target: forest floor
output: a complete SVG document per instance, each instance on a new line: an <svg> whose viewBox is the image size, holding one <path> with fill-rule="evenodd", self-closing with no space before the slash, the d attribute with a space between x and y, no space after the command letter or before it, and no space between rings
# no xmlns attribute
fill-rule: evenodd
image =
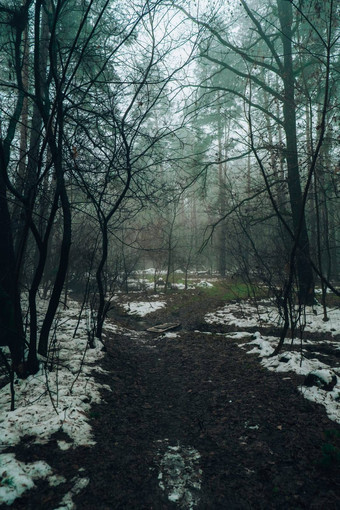
<svg viewBox="0 0 340 510"><path fill-rule="evenodd" d="M58 473L67 478L62 491L74 490L72 505L61 504L61 487L52 487L45 481L36 481L36 488L27 492L13 503L12 508L30 510L69 509L75 504L79 510L146 509L281 509L340 509L340 426L327 417L324 407L306 400L298 389L304 378L296 374L271 372L260 365L257 357L240 348L241 339L217 333L228 332L228 327L207 325L203 317L221 304L199 292L193 300L185 293L167 296L168 306L142 318L129 315L118 307L111 318L116 326L107 330L106 344L107 354L99 361L105 372L96 375L98 381L112 390L103 389L102 401L91 407L90 420L96 445L91 447L82 446L62 452L56 442L64 437L62 433L55 434L47 444L21 444L15 452L18 459L29 462L43 458ZM145 331L150 326L168 321L181 323L174 334L161 335ZM77 476L78 490L72 489ZM86 480L81 491L82 479ZM247 328L251 332L257 328Z"/></svg>

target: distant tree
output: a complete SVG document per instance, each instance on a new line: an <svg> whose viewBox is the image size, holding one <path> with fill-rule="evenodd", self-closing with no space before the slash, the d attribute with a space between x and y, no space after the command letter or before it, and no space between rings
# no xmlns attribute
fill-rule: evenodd
<svg viewBox="0 0 340 510"><path fill-rule="evenodd" d="M243 99L253 118L251 146L262 169L267 188L275 210L284 219L271 189L271 177L262 163L264 147L257 121L264 114L264 122L268 117L276 126L276 133L280 134L281 126L285 134L284 146L280 149L284 155L287 172L287 186L290 202L291 222L284 220L283 225L290 232L291 244L291 269L297 276L299 287L299 299L301 304L312 304L314 299L314 277L315 265L311 257L309 238L306 220L306 197L324 139L324 126L329 114L329 81L331 70L331 61L337 38L332 31L334 4L331 0L320 11L315 4L304 14L304 5L299 6L284 0L259 5L256 1L240 0L241 9L235 8L232 15L222 9L220 17L214 12L211 18L197 18L181 6L182 11L201 27L205 28L207 34L201 45L201 57L223 70L228 70L238 78L238 86L227 87L222 84L214 88ZM300 93L299 78L304 68L314 66L317 53L312 51L299 62L296 55L302 55L297 38L297 28L303 23L307 24L318 39L318 51L323 52L322 65L324 70L323 117L316 141L310 166L306 168L302 163L301 145L299 141L300 128L297 117L297 110ZM232 16L242 15L241 8L246 16L243 33L235 35L231 29L234 22ZM314 77L310 72L309 88L314 86ZM261 90L266 96L263 101L260 97ZM256 131L254 127L255 118L256 114ZM273 133L274 124L270 128Z"/></svg>

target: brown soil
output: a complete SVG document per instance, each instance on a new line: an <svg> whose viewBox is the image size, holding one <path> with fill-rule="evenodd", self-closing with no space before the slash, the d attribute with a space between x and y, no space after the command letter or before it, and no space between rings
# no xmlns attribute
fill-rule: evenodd
<svg viewBox="0 0 340 510"><path fill-rule="evenodd" d="M90 510L187 508L170 502L158 482L159 462L157 450L166 438L169 445L195 448L199 452L202 475L198 509L321 509L340 509L340 474L339 443L340 427L327 418L324 408L305 400L298 390L301 380L293 374L276 374L262 368L255 356L248 354L228 337L193 332L197 329L208 331L203 319L205 311L213 306L210 302L199 300L193 303L183 297L181 306L149 315L138 328L138 321L116 313L116 319L126 326L141 329L159 322L177 321L183 324L176 338L163 338L145 331L137 340L125 335L111 335L106 342L107 354L101 363L107 374L96 377L111 387L112 391L103 390L103 402L92 407L91 420L97 445L60 452L55 437L45 446L31 445L29 437L16 453L18 458L31 461L44 458L57 472L67 477L67 482L56 488L50 488L46 482L37 482L37 489L28 493L14 503L13 509L48 510L58 508L63 495L74 486L73 478L78 475L90 478L88 486L73 499L79 510Z"/></svg>

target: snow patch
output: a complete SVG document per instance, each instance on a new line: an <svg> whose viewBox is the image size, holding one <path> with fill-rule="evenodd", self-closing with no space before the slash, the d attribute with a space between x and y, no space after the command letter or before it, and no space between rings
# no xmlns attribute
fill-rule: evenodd
<svg viewBox="0 0 340 510"><path fill-rule="evenodd" d="M331 367L316 358L309 359L305 350L282 352L275 356L271 356L278 343L278 338L273 336L263 336L258 332L252 334L241 332L228 333L224 336L238 339L250 337L248 341L238 346L247 349L249 354L257 354L261 359L261 364L269 370L283 373L288 372L294 372L299 375L306 376L313 372L319 374L324 380L326 385L331 385L327 391L321 387L314 386L310 387L302 386L299 389L306 398L324 406L330 419L340 424L340 372L339 367ZM233 325L239 328L251 328L261 326L275 326L279 328L282 324L282 320L274 305L267 300L263 300L256 306L250 302L234 303L228 304L215 312L205 315L206 323L226 325ZM301 315L300 321L306 332L328 333L333 336L339 334L340 328L340 309L332 308L327 309L328 321L323 320L323 309L321 305L306 307L305 313ZM335 349L340 348L333 342L323 342L330 345ZM293 340L286 338L284 344L291 344ZM307 339L303 341L304 345L314 343Z"/></svg>
<svg viewBox="0 0 340 510"><path fill-rule="evenodd" d="M57 442L59 449L63 450L64 451L70 449L72 447L72 443L61 440L57 441Z"/></svg>
<svg viewBox="0 0 340 510"><path fill-rule="evenodd" d="M72 510L76 507L75 506L73 502L73 497L80 493L88 484L89 483L89 479L85 477L75 477L72 481L74 484L73 488L64 496L59 507L54 510Z"/></svg>
<svg viewBox="0 0 340 510"><path fill-rule="evenodd" d="M49 356L37 374L31 376L24 380L19 379L15 380L15 411L9 411L11 399L9 384L0 390L0 434L2 447L17 445L25 435L32 436L33 443L47 443L53 434L61 430L69 436L70 442L58 441L59 447L63 450L80 445L95 445L88 420L88 413L92 404L101 402L100 387L91 376L96 369L95 364L103 355L100 346L93 349L88 348L87 328L85 312L78 323L79 307L77 303L70 301L68 310L61 309L57 314L55 333L51 342ZM52 469L43 461L25 464L16 460L14 454L2 453L0 457L0 473L2 480L0 486L0 501L10 504L26 490L34 487L34 479L46 477L51 485L62 483L64 479L54 475ZM76 336L73 340L74 329L78 327Z"/></svg>
<svg viewBox="0 0 340 510"><path fill-rule="evenodd" d="M199 452L193 448L180 445L174 446L169 445L168 439L163 441L157 441L158 445L157 459L159 466L159 473L158 475L159 485L167 495L169 501L177 504L180 509L192 509L198 505L199 501L199 493L201 486L202 470L199 468L200 456Z"/></svg>
<svg viewBox="0 0 340 510"><path fill-rule="evenodd" d="M306 378L304 384L306 386L316 386L327 391L332 391L337 382L337 377L333 371L326 369L321 369L319 370L315 370L309 373Z"/></svg>
<svg viewBox="0 0 340 510"><path fill-rule="evenodd" d="M178 334L173 332L167 332L165 333L164 333L163 337L168 338L174 339L174 338L178 337Z"/></svg>
<svg viewBox="0 0 340 510"><path fill-rule="evenodd" d="M249 302L243 302L241 303L231 303L219 309L215 312L206 314L204 318L207 323L212 324L223 324L234 325L241 328L246 327L257 327L260 325L280 325L281 319L275 308L266 302L263 302L257 306L254 305Z"/></svg>
<svg viewBox="0 0 340 510"><path fill-rule="evenodd" d="M236 332L231 332L226 334L225 336L227 336L228 338L237 339L243 339L248 338L253 336L252 333L251 333L244 331L238 331Z"/></svg>
<svg viewBox="0 0 340 510"><path fill-rule="evenodd" d="M66 481L64 477L60 476L54 474L52 469L45 461L39 461L29 464L16 460L14 452L0 455L0 502L10 505L27 490L32 489L35 485L33 480L46 478L51 486L56 486Z"/></svg>
<svg viewBox="0 0 340 510"><path fill-rule="evenodd" d="M325 407L328 417L335 422L340 423L340 371L337 367L333 369L316 358L310 359L304 356L304 351L300 352L292 351L281 353L275 356L269 357L273 352L278 340L276 337L261 337L240 346L244 348L250 345L254 345L253 349L249 350L247 354L258 354L261 358L261 364L269 370L282 373L289 372L294 372L299 375L306 376L311 373L320 374L328 385L331 382L334 375L338 374L337 381L332 391L326 391L319 387L315 386L312 387L300 386L299 391L308 399L316 403L322 404ZM287 343L291 341L287 339Z"/></svg>
<svg viewBox="0 0 340 510"><path fill-rule="evenodd" d="M323 405L326 409L327 414L330 419L340 424L340 385L339 383L334 387L333 391L326 391L319 388L315 386L311 387L307 387L303 386L299 387L299 390L305 398L315 403Z"/></svg>
<svg viewBox="0 0 340 510"><path fill-rule="evenodd" d="M152 302L135 302L127 303L122 305L123 307L128 313L133 314L140 316L144 316L150 313L162 308L166 306L166 303L162 301L156 301Z"/></svg>
<svg viewBox="0 0 340 510"><path fill-rule="evenodd" d="M213 283L212 285L210 282L204 280L202 281L198 282L196 286L198 287L205 288L209 288L213 287Z"/></svg>
<svg viewBox="0 0 340 510"><path fill-rule="evenodd" d="M332 334L332 335L340 333L340 309L330 308L327 309L327 314L328 320L324 322L323 318L324 314L322 306L319 305L312 308L311 307L307 307L305 331L327 332Z"/></svg>
<svg viewBox="0 0 340 510"><path fill-rule="evenodd" d="M278 312L276 307L270 301L262 300L255 306L252 302L230 303L214 312L205 315L205 322L212 324L223 324L234 325L240 328L248 327L269 326L274 326L278 327L282 326L282 319ZM306 331L310 331L334 334L339 334L340 316L340 309L332 308L327 309L328 321L323 321L323 309L321 305L310 307L306 307L305 312L301 314L300 321Z"/></svg>

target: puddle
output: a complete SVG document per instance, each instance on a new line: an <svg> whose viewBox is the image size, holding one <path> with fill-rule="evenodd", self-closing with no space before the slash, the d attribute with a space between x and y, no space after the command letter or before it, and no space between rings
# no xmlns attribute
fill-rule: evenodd
<svg viewBox="0 0 340 510"><path fill-rule="evenodd" d="M166 438L164 441L157 441L157 462L159 469L158 479L160 488L167 494L168 499L182 509L192 509L196 507L200 499L200 495L202 472L200 468L200 455L198 451L190 447L181 445L171 446Z"/></svg>

